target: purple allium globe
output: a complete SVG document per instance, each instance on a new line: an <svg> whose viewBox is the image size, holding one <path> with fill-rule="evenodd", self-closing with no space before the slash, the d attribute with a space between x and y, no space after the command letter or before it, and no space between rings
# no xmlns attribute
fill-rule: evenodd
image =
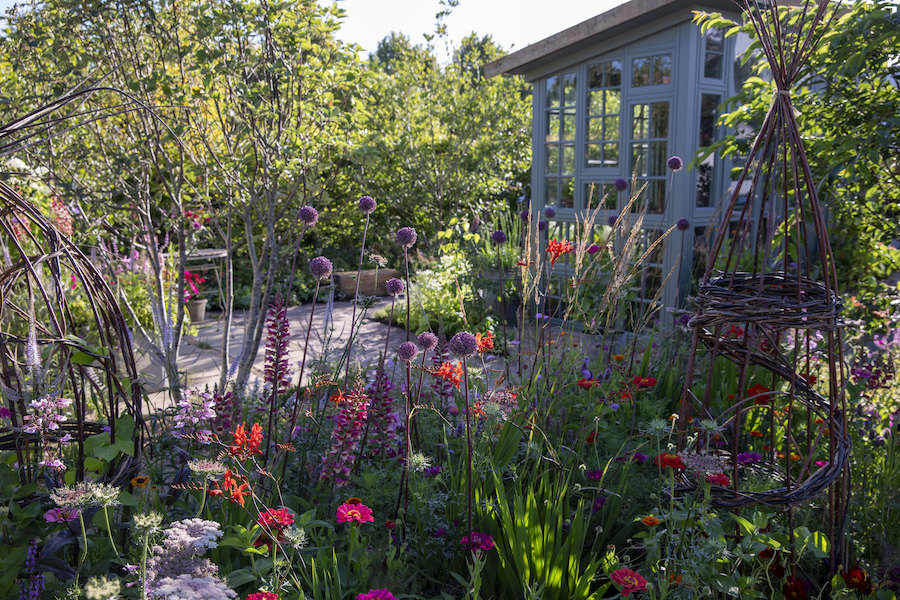
<svg viewBox="0 0 900 600"><path fill-rule="evenodd" d="M403 293L405 289L405 282L402 280L397 278L393 278L388 280L385 284L385 289L388 294L395 297Z"/></svg>
<svg viewBox="0 0 900 600"><path fill-rule="evenodd" d="M417 337L419 344L424 351L429 351L433 349L437 346L438 340L437 335L427 331L422 333Z"/></svg>
<svg viewBox="0 0 900 600"><path fill-rule="evenodd" d="M402 246L406 248L412 247L415 243L417 239L417 233L415 229L411 227L404 227L397 231L396 238L397 242Z"/></svg>
<svg viewBox="0 0 900 600"><path fill-rule="evenodd" d="M522 221L528 221L530 217L530 211L527 209L525 209L521 211L519 216Z"/></svg>
<svg viewBox="0 0 900 600"><path fill-rule="evenodd" d="M616 191L621 192L627 190L628 186L628 181L622 178L617 178L614 183L614 188L615 186Z"/></svg>
<svg viewBox="0 0 900 600"><path fill-rule="evenodd" d="M308 226L314 225L318 220L318 213L316 209L311 206L306 205L308 206L304 206L299 210L298 217L301 222Z"/></svg>
<svg viewBox="0 0 900 600"><path fill-rule="evenodd" d="M538 222L538 231L543 232L547 230L549 225L547 221L542 220Z"/></svg>
<svg viewBox="0 0 900 600"><path fill-rule="evenodd" d="M667 164L669 168L673 171L680 171L683 167L683 162L681 158L677 156L673 156L668 159Z"/></svg>
<svg viewBox="0 0 900 600"><path fill-rule="evenodd" d="M676 226L679 231L687 231L690 226L690 222L685 218L681 218L676 222Z"/></svg>
<svg viewBox="0 0 900 600"><path fill-rule="evenodd" d="M618 219L618 215L610 215L608 218L608 224L610 227L614 227Z"/></svg>
<svg viewBox="0 0 900 600"><path fill-rule="evenodd" d="M551 219L555 217L556 213L555 208L551 206L549 206L544 209L544 213L546 217Z"/></svg>
<svg viewBox="0 0 900 600"><path fill-rule="evenodd" d="M507 240L507 236L505 232L501 230L496 230L498 231L493 232L491 236L492 240L495 244L504 244Z"/></svg>
<svg viewBox="0 0 900 600"><path fill-rule="evenodd" d="M398 357L403 361L407 362L411 361L415 358L418 353L418 349L416 345L412 342L404 342L399 346L398 351Z"/></svg>
<svg viewBox="0 0 900 600"><path fill-rule="evenodd" d="M323 256L319 256L310 261L309 268L311 274L319 280L327 278L332 274L333 266L330 260Z"/></svg>
<svg viewBox="0 0 900 600"><path fill-rule="evenodd" d="M358 206L360 211L365 214L370 214L376 209L377 205L376 201L372 197L368 196L363 196L359 199Z"/></svg>
<svg viewBox="0 0 900 600"><path fill-rule="evenodd" d="M478 350L478 344L475 336L467 332L460 332L453 336L449 343L450 352L457 357L462 358L467 358L475 355Z"/></svg>

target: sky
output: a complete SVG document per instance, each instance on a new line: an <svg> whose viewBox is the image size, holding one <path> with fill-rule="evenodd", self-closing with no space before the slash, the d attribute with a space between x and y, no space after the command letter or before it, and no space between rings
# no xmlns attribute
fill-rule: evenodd
<svg viewBox="0 0 900 600"><path fill-rule="evenodd" d="M456 43L473 31L481 35L491 35L496 43L508 51L518 50L595 16L625 1L624 0L460 0L459 4L445 20L451 42ZM362 58L375 51L379 41L394 31L407 35L414 44L425 43L423 34L435 32L435 14L442 9L439 0L336 0L338 5L347 12L347 18L343 21L338 37L346 42L359 44L363 49ZM15 0L0 0L0 13L13 4Z"/></svg>

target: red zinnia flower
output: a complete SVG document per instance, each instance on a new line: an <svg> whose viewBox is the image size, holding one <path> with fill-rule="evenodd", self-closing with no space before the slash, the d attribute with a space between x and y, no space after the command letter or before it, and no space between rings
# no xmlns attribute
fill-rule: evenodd
<svg viewBox="0 0 900 600"><path fill-rule="evenodd" d="M730 479L724 474L720 473L718 474L708 475L706 480L710 483L726 487L730 485Z"/></svg>
<svg viewBox="0 0 900 600"><path fill-rule="evenodd" d="M658 468L669 467L675 469L684 469L686 468L679 456L669 453L664 453L657 456L654 461Z"/></svg>
<svg viewBox="0 0 900 600"><path fill-rule="evenodd" d="M769 404L771 397L767 392L771 392L772 390L758 383L747 389L747 393L748 397L758 396L755 400L755 404L760 405Z"/></svg>
<svg viewBox="0 0 900 600"><path fill-rule="evenodd" d="M351 522L361 523L370 522L374 522L372 510L363 504L343 504L336 510L336 518L338 523Z"/></svg>
<svg viewBox="0 0 900 600"><path fill-rule="evenodd" d="M858 563L852 566L848 572L841 574L847 588L859 591L864 595L870 595L874 590L872 583L866 571L860 567Z"/></svg>
<svg viewBox="0 0 900 600"><path fill-rule="evenodd" d="M257 522L261 527L267 527L280 530L294 523L294 515L286 508L268 509L260 513Z"/></svg>
<svg viewBox="0 0 900 600"><path fill-rule="evenodd" d="M655 386L657 382L655 378L651 377L633 377L632 383L639 387L651 387Z"/></svg>
<svg viewBox="0 0 900 600"><path fill-rule="evenodd" d="M782 591L786 599L787 600L806 600L808 596L805 586L802 580L789 575L786 582L783 586Z"/></svg>
<svg viewBox="0 0 900 600"><path fill-rule="evenodd" d="M582 378L575 384L585 389L590 389L597 384L596 380L592 378L590 379Z"/></svg>
<svg viewBox="0 0 900 600"><path fill-rule="evenodd" d="M555 264L556 260L561 256L572 251L574 249L574 245L566 240L560 242L552 238L548 243L547 251L550 253L551 259L551 264Z"/></svg>

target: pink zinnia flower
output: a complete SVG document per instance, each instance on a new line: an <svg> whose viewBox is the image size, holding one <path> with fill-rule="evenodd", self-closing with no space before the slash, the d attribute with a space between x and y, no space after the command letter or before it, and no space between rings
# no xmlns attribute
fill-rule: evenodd
<svg viewBox="0 0 900 600"><path fill-rule="evenodd" d="M395 596L386 589L377 589L379 590L370 589L368 593L361 593L356 596L355 600L397 600Z"/></svg>
<svg viewBox="0 0 900 600"><path fill-rule="evenodd" d="M616 585L622 587L621 592L624 597L628 597L633 592L646 590L647 582L640 574L629 569L621 568L610 574L610 578Z"/></svg>
<svg viewBox="0 0 900 600"><path fill-rule="evenodd" d="M279 600L278 595L272 592L257 592L247 596L246 600Z"/></svg>
<svg viewBox="0 0 900 600"><path fill-rule="evenodd" d="M78 518L79 513L77 509L71 508L54 508L47 511L43 516L48 523L60 523L60 524L72 521Z"/></svg>
<svg viewBox="0 0 900 600"><path fill-rule="evenodd" d="M360 523L370 522L374 522L373 511L363 504L346 504L346 503L337 508L336 515L338 523L343 523L352 521Z"/></svg>
<svg viewBox="0 0 900 600"><path fill-rule="evenodd" d="M257 522L261 527L269 527L280 530L294 523L294 515L286 508L268 509L260 513Z"/></svg>
<svg viewBox="0 0 900 600"><path fill-rule="evenodd" d="M722 473L717 474L709 475L706 478L709 483L727 487L730 485L730 481L728 477Z"/></svg>
<svg viewBox="0 0 900 600"><path fill-rule="evenodd" d="M466 548L473 550L481 550L488 551L494 548L494 543L492 537L488 534L477 532L472 532L471 536L464 536L459 543Z"/></svg>

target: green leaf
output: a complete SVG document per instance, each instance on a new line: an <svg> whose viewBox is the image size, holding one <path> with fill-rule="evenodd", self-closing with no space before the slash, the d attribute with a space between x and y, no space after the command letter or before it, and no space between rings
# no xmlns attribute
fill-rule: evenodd
<svg viewBox="0 0 900 600"><path fill-rule="evenodd" d="M116 438L129 441L133 441L133 439L135 424L134 418L130 415L121 415L116 421Z"/></svg>
<svg viewBox="0 0 900 600"><path fill-rule="evenodd" d="M234 571L227 575L227 582L230 588L236 588L242 585L256 581L258 578L250 568L246 567L242 569Z"/></svg>
<svg viewBox="0 0 900 600"><path fill-rule="evenodd" d="M124 490L119 493L118 499L121 504L127 506L137 506L138 500L132 494Z"/></svg>

